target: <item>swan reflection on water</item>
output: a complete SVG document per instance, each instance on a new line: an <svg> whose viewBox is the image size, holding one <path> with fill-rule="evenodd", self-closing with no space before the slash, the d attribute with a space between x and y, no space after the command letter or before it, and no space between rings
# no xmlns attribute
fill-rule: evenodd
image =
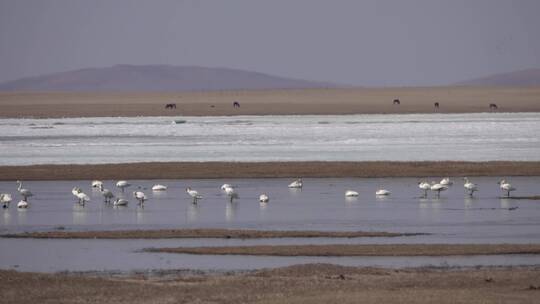
<svg viewBox="0 0 540 304"><path fill-rule="evenodd" d="M154 191L154 190L151 192L153 197L158 199L161 198L168 198L168 192L166 191L161 191L163 190Z"/></svg>
<svg viewBox="0 0 540 304"><path fill-rule="evenodd" d="M297 196L301 194L302 190L302 188L288 188L289 193L293 196Z"/></svg>
<svg viewBox="0 0 540 304"><path fill-rule="evenodd" d="M267 217L268 211L268 207L269 203L261 202L259 202L259 220L265 220Z"/></svg>
<svg viewBox="0 0 540 304"><path fill-rule="evenodd" d="M474 205L472 204L478 201L478 198L476 197L472 197L468 196L464 198L464 204L466 207L470 207Z"/></svg>
<svg viewBox="0 0 540 304"><path fill-rule="evenodd" d="M237 203L235 202L229 202L226 204L225 213L225 218L227 222L233 221L235 219L236 215Z"/></svg>
<svg viewBox="0 0 540 304"><path fill-rule="evenodd" d="M360 199L356 196L347 196L346 195L345 200L347 206L351 206L354 202L358 202L359 200Z"/></svg>
<svg viewBox="0 0 540 304"><path fill-rule="evenodd" d="M447 200L437 198L433 198L430 200L432 209L440 209L446 201Z"/></svg>
<svg viewBox="0 0 540 304"><path fill-rule="evenodd" d="M140 205L136 207L136 223L139 224L143 224L147 223L145 221L146 216L145 215L146 213L144 209L144 206Z"/></svg>
<svg viewBox="0 0 540 304"><path fill-rule="evenodd" d="M381 202L389 201L392 199L388 196L384 195L376 195L375 197L376 201Z"/></svg>
<svg viewBox="0 0 540 304"><path fill-rule="evenodd" d="M431 206L431 205L428 200L429 199L424 198L420 198L419 201L419 213L420 217L425 219L428 218L429 218L431 211L430 212Z"/></svg>
<svg viewBox="0 0 540 304"><path fill-rule="evenodd" d="M6 225L10 225L11 223L11 214L9 210L10 209L4 209L3 212L3 216L4 224Z"/></svg>
<svg viewBox="0 0 540 304"><path fill-rule="evenodd" d="M512 202L512 200L507 198L500 198L500 205L501 209L503 209L507 210L513 207L511 204Z"/></svg>
<svg viewBox="0 0 540 304"><path fill-rule="evenodd" d="M187 211L186 210L187 221L190 222L194 222L198 220L199 216L199 205L197 204L188 204Z"/></svg>
<svg viewBox="0 0 540 304"><path fill-rule="evenodd" d="M75 203L74 205L73 203L72 217L72 221L73 225L82 225L86 224L87 212L86 208L82 205Z"/></svg>
<svg viewBox="0 0 540 304"><path fill-rule="evenodd" d="M425 198L421 198L420 200L419 198L419 205L420 211L427 210L425 209L431 208L430 203L429 205L429 200Z"/></svg>
<svg viewBox="0 0 540 304"><path fill-rule="evenodd" d="M25 208L17 208L17 223L20 225L26 225L27 223L27 214L28 210Z"/></svg>

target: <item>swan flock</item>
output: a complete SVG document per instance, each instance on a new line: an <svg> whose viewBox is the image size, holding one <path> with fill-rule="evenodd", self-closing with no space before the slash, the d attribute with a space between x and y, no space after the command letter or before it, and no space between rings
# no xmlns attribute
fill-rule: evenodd
<svg viewBox="0 0 540 304"><path fill-rule="evenodd" d="M116 206L127 206L129 201L124 194L126 188L132 185L126 180L117 181L114 185L121 190L116 194L104 187L104 182L97 180L93 180L90 185L94 191L99 191L103 197L104 203ZM425 180L418 182L418 188L422 191L420 198L427 198L428 192L432 192L434 198L440 198L441 194L451 188L454 183L448 176L438 182L434 181L429 182ZM29 207L28 198L35 196L28 188L24 188L22 181L16 181L17 187L17 191L22 198L17 204L18 208L24 209ZM71 189L72 194L76 199L76 203L82 206L84 206L91 201L90 196L85 193L81 187L76 186ZM236 186L226 183L220 187L221 191L228 199L231 203L240 197ZM518 189L507 180L503 179L497 183L505 198L511 198L510 194ZM479 189L478 185L474 183L467 177L463 177L463 185L466 195L472 198ZM138 186L138 190L132 192L132 197L137 200L139 206L143 206L148 199L141 186ZM187 187L185 191L195 205L204 196L191 187ZM13 199L11 193L0 193L0 203L3 209L8 209ZM295 189L302 189L304 185L302 178L298 178L287 185L288 188ZM390 196L392 192L384 188L380 188L374 192L377 197L386 197ZM160 184L155 184L150 188L155 193L167 191L168 186ZM345 190L345 197L350 198L356 198L360 196L360 192L351 189ZM269 194L265 192L258 196L259 203L268 203L270 200Z"/></svg>

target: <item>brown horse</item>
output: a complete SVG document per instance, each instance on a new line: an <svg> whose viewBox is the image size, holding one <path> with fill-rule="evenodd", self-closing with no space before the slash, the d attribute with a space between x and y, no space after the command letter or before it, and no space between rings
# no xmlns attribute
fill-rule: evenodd
<svg viewBox="0 0 540 304"><path fill-rule="evenodd" d="M497 110L498 108L498 107L495 103L491 103L490 105L489 103L489 109L492 110Z"/></svg>
<svg viewBox="0 0 540 304"><path fill-rule="evenodd" d="M400 105L400 100L398 99L394 99L393 101L393 105Z"/></svg>
<svg viewBox="0 0 540 304"><path fill-rule="evenodd" d="M165 105L165 109L176 109L176 104L174 103L170 103Z"/></svg>

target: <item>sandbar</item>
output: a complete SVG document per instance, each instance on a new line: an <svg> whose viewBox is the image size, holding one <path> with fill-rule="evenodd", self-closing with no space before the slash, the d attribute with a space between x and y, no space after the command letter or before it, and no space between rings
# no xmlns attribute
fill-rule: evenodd
<svg viewBox="0 0 540 304"><path fill-rule="evenodd" d="M319 256L330 257L353 256L444 256L467 255L486 255L519 254L540 254L540 244L360 244L334 244L330 245L273 245L205 247L150 248L145 249L150 252L157 252L190 254L223 255L277 256Z"/></svg>

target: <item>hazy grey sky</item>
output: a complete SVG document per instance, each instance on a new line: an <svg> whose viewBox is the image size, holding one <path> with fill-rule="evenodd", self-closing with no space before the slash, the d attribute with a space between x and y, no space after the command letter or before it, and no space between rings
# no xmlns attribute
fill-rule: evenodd
<svg viewBox="0 0 540 304"><path fill-rule="evenodd" d="M194 65L239 68L284 76L357 85L428 85L445 84L484 75L540 66L540 0L349 0L324 1L306 0L149 1L118 0L0 0L0 81L87 67L99 67L117 64L155 64Z"/></svg>

